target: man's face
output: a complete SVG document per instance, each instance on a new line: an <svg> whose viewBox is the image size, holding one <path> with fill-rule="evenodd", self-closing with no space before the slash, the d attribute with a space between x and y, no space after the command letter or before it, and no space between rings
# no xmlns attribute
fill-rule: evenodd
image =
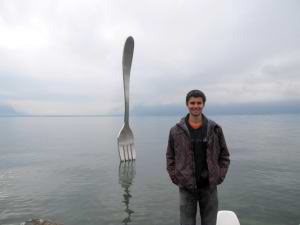
<svg viewBox="0 0 300 225"><path fill-rule="evenodd" d="M191 97L187 103L187 107L189 111L189 113L193 116L198 116L202 114L202 111L204 107L204 103L202 98L200 97Z"/></svg>

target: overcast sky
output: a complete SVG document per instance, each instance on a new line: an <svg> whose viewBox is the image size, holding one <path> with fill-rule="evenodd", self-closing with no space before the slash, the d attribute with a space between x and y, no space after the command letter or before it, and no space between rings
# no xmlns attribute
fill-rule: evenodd
<svg viewBox="0 0 300 225"><path fill-rule="evenodd" d="M84 0L80 1L68 0L0 0L0 106L6 110L10 108L22 113L33 114L115 114L123 113L122 54L125 40L130 35L134 37L135 43L130 88L131 108L148 107L164 107L170 105L184 105L186 92L192 89L201 89L206 93L209 104L219 105L272 102L300 102L300 0L254 0L248 1L184 0L133 0Z"/></svg>

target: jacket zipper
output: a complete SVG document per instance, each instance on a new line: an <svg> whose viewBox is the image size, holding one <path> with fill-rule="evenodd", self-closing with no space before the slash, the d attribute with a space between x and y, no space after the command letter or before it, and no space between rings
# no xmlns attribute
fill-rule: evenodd
<svg viewBox="0 0 300 225"><path fill-rule="evenodd" d="M192 161L193 167L193 185L195 189L197 189L196 178L195 163L194 152L192 148L192 143L190 134L188 130L186 129L183 130L186 132L186 133L188 137L190 146L189 145L190 149L191 153L192 151L192 159L193 163Z"/></svg>

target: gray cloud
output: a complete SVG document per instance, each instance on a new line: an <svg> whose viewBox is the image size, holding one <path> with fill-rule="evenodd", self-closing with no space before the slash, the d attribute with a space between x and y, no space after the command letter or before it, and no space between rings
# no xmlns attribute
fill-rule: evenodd
<svg viewBox="0 0 300 225"><path fill-rule="evenodd" d="M300 101L300 44L298 40L300 29L298 25L300 4L297 0L279 1L264 0L247 1L170 1L132 1L128 2L119 0L109 1L71 1L67 0L59 1L11 1L5 0L0 2L0 102L8 104L21 111L38 114L49 113L58 114L71 113L96 114L123 113L123 100L121 58L124 41L129 34L135 37L135 50L133 62L131 82L131 105L134 109L139 106L154 107L169 104L180 104L184 99L186 93L189 89L198 88L204 90L212 104L246 104L280 101Z"/></svg>

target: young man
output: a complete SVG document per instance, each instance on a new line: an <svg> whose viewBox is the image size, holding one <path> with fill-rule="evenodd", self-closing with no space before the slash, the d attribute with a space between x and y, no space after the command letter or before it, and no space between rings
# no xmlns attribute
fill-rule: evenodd
<svg viewBox="0 0 300 225"><path fill-rule="evenodd" d="M179 187L180 199L180 219L181 225L196 225L197 204L199 203L201 223L203 225L215 225L218 211L218 205L217 186L223 182L227 172L230 163L229 154L221 127L213 121L209 119L202 113L206 100L205 94L199 90L191 90L186 97L186 105L189 112L186 117L182 118L180 122L175 125L170 131L166 155L167 161L167 170L173 183Z"/></svg>

